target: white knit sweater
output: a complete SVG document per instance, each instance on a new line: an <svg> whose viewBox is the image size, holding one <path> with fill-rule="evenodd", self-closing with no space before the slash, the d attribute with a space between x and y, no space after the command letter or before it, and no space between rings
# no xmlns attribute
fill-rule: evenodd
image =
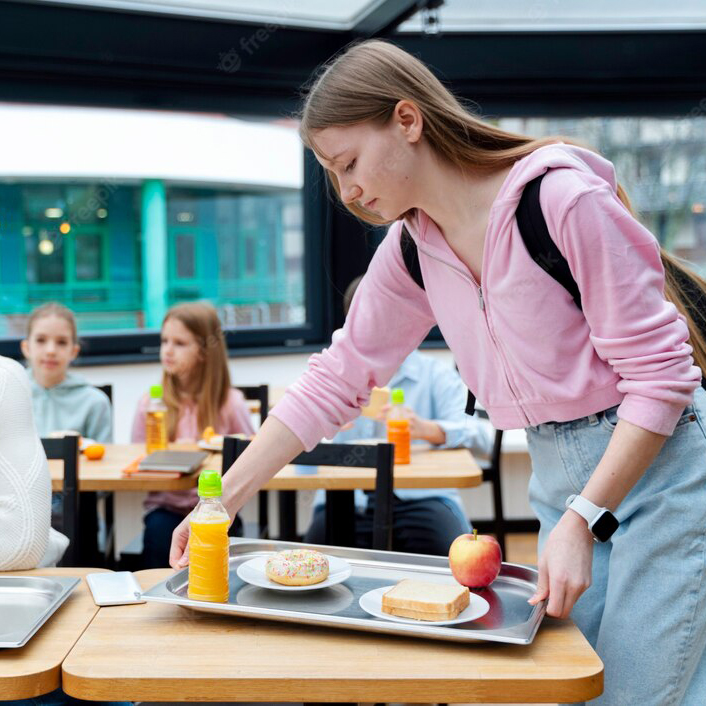
<svg viewBox="0 0 706 706"><path fill-rule="evenodd" d="M16 362L0 356L0 570L18 570L53 565L61 558L68 544L68 539L50 527L51 499L51 482L45 454L33 422L30 385L25 370Z"/></svg>

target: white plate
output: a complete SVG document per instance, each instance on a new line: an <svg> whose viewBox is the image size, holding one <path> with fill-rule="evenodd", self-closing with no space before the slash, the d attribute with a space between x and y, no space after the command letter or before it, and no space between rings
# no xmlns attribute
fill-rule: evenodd
<svg viewBox="0 0 706 706"><path fill-rule="evenodd" d="M202 450L222 452L223 448L223 438L219 436L220 442L215 443L210 441L206 441L202 439L197 442L197 446Z"/></svg>
<svg viewBox="0 0 706 706"><path fill-rule="evenodd" d="M334 556L326 555L329 562L329 575L326 580L312 585L296 586L283 585L270 580L266 574L266 562L270 556L262 556L251 559L239 565L236 573L245 582L260 587L283 591L303 591L319 589L335 585L344 581L352 574L352 568L346 560Z"/></svg>
<svg viewBox="0 0 706 706"><path fill-rule="evenodd" d="M382 597L384 593L393 588L393 584L368 591L360 597L359 604L362 609L373 616L396 622L418 625L425 625L440 626L457 624L476 620L486 614L490 608L488 602L483 598L471 592L469 606L465 609L454 619L438 621L419 620L391 615L382 611Z"/></svg>

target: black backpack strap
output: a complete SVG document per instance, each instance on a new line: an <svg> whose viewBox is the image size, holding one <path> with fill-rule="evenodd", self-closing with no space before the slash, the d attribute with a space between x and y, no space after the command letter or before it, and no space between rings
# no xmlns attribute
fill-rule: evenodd
<svg viewBox="0 0 706 706"><path fill-rule="evenodd" d="M549 232L540 204L540 186L545 173L526 184L516 212L516 218L521 235L528 252L534 261L569 292L578 307L582 309L581 297L580 292L571 272L567 261L561 253Z"/></svg>
<svg viewBox="0 0 706 706"><path fill-rule="evenodd" d="M400 241L401 252L407 269L410 275L415 282L421 289L425 290L423 278L419 261L417 246L403 223Z"/></svg>

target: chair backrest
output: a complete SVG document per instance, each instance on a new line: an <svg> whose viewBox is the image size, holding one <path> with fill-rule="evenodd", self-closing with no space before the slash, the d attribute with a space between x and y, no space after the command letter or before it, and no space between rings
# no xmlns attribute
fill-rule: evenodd
<svg viewBox="0 0 706 706"><path fill-rule="evenodd" d="M392 549L393 469L394 445L389 443L371 444L327 444L317 444L313 451L301 453L290 462L294 464L313 466L331 466L365 468L376 468L375 505L373 520L373 549ZM225 435L223 450L223 473L227 471L247 447L250 442Z"/></svg>
<svg viewBox="0 0 706 706"><path fill-rule="evenodd" d="M96 385L95 388L101 391L108 397L111 407L113 402L113 397L112 392L113 388L112 384L105 384L103 385Z"/></svg>
<svg viewBox="0 0 706 706"><path fill-rule="evenodd" d="M77 566L79 530L79 502L80 498L78 480L79 439L77 435L68 435L61 438L45 438L41 439L47 459L63 460L63 488L62 492L63 500L62 506L63 514L63 533L69 538L69 544L60 565L65 566Z"/></svg>
<svg viewBox="0 0 706 706"><path fill-rule="evenodd" d="M259 401L260 405L260 425L263 424L268 414L269 408L269 386L266 384L255 386L234 386L242 392L246 400Z"/></svg>

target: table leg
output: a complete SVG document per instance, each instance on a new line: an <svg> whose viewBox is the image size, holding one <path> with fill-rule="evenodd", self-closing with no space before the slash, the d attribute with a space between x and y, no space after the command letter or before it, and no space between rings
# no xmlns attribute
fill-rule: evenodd
<svg viewBox="0 0 706 706"><path fill-rule="evenodd" d="M355 514L354 491L339 491L326 491L326 543L330 545L355 547Z"/></svg>
<svg viewBox="0 0 706 706"><path fill-rule="evenodd" d="M296 491L278 491L279 527L279 539L286 541L297 541L297 523L296 500Z"/></svg>

